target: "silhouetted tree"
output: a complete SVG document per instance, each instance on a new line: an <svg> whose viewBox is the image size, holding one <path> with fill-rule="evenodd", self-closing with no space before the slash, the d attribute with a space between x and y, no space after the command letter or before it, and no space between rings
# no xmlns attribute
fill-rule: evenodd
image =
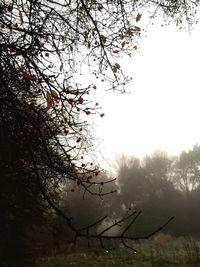
<svg viewBox="0 0 200 267"><path fill-rule="evenodd" d="M160 223L160 221L164 220L168 217L173 215L176 216L176 205L178 198L177 193L171 180L170 179L171 166L173 161L165 152L156 152L150 156L146 157L143 162L143 167L145 171L145 175L148 182L148 199L144 205L143 209L145 216L146 225L153 225L156 223ZM168 229L170 229L170 225Z"/></svg>
<svg viewBox="0 0 200 267"><path fill-rule="evenodd" d="M135 224L134 231L138 233L151 231L154 225L158 224L165 220L172 215L174 215L174 211L172 207L174 207L175 190L172 182L168 180L168 172L170 168L171 160L163 154L156 153L151 156L147 156L143 161L133 157L128 157L122 156L120 164L120 158L118 158L118 174L117 174L120 193L123 210L126 212L136 209L137 210L142 210L141 219Z"/></svg>
<svg viewBox="0 0 200 267"><path fill-rule="evenodd" d="M142 203L148 195L147 191L148 185L145 175L144 171L139 160L139 159L133 157L131 158L126 158L127 162L124 162L124 158L122 158L122 161L121 166L119 166L118 174L117 174L120 191L120 193L123 197L124 203L126 205L126 209L133 207L137 209L139 209L140 208Z"/></svg>
<svg viewBox="0 0 200 267"><path fill-rule="evenodd" d="M177 187L180 190L188 197L189 197L190 193L196 189L199 186L200 182L200 147L199 145L195 145L191 150L187 151L183 151L177 159L174 164L173 182Z"/></svg>
<svg viewBox="0 0 200 267"><path fill-rule="evenodd" d="M118 168L118 177L117 182L119 185L119 202L121 209L121 214L129 212L134 209L139 209L143 211L140 217L136 222L130 232L136 234L143 233L147 233L151 230L153 226L159 224L168 217L174 215L175 217L172 223L168 226L167 231L177 236L186 235L199 236L200 234L198 226L200 222L199 211L199 156L199 146L195 145L192 149L187 152L183 152L177 157L170 158L164 153L157 152L150 156L147 156L142 160L132 157L123 156L118 158L117 164ZM182 187L182 183L187 186ZM184 189L188 187L188 191ZM183 183L183 178L186 182Z"/></svg>
<svg viewBox="0 0 200 267"><path fill-rule="evenodd" d="M179 225L182 224L179 230L180 234L200 235L199 229L197 225L199 225L200 221L199 212L198 213L199 205L199 197L198 199L200 180L200 145L194 145L193 148L187 151L184 151L175 159L171 173L171 180L181 196L181 204L177 210L177 220L179 221Z"/></svg>

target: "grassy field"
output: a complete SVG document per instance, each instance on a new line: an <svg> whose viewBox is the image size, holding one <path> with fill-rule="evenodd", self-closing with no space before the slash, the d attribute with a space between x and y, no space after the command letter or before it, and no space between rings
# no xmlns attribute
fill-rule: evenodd
<svg viewBox="0 0 200 267"><path fill-rule="evenodd" d="M160 267L181 266L185 267L200 266L200 242L196 240L189 238L183 238L175 239L168 235L161 234L151 240L142 241L133 243L132 244L137 251L137 254L132 251L119 247L115 250L111 251L101 250L87 250L87 249L77 252L71 252L55 255L53 255L40 259L40 267L69 267L67 266L75 267L131 267L129 266L137 267Z"/></svg>

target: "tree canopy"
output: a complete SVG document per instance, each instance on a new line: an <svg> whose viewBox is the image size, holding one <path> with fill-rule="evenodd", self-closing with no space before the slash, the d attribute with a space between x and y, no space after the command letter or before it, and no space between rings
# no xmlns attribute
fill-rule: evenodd
<svg viewBox="0 0 200 267"><path fill-rule="evenodd" d="M165 220L173 214L175 217L172 223L164 230L174 235L181 236L191 235L195 237L200 237L200 232L198 226L200 222L199 211L199 191L200 187L199 164L199 156L200 146L196 144L191 150L181 152L177 157L171 157L163 153L156 153L141 160L134 157L122 157L118 159L117 180L119 187L119 193L117 198L113 198L113 202L119 203L120 207L116 216L119 217L124 212L134 210L142 210L141 219L135 223L134 227L130 231L138 233L142 233L150 231L154 225L159 224L160 221Z"/></svg>

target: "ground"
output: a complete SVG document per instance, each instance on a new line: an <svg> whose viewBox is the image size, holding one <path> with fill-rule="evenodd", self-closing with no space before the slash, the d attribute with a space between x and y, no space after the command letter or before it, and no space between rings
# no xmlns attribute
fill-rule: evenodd
<svg viewBox="0 0 200 267"><path fill-rule="evenodd" d="M96 249L97 250L90 249L86 249L76 252L69 252L61 254L56 254L40 258L39 263L41 267L66 267L70 266L77 267L143 267L165 267L178 266L185 267L200 266L200 241L189 237L173 238L169 235L161 234L152 239L138 242L133 242L132 244L138 253L119 247L115 250L111 251Z"/></svg>

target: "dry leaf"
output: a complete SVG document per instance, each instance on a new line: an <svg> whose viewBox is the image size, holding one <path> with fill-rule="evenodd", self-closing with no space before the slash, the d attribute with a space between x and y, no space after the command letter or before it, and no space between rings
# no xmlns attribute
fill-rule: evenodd
<svg viewBox="0 0 200 267"><path fill-rule="evenodd" d="M51 90L51 94L54 98L58 98L59 97L58 93L54 90L51 89L50 92Z"/></svg>
<svg viewBox="0 0 200 267"><path fill-rule="evenodd" d="M47 109L46 107L47 111L52 107L53 99L52 101L52 96L50 92L47 92L47 98L46 96L47 104Z"/></svg>
<svg viewBox="0 0 200 267"><path fill-rule="evenodd" d="M134 31L139 32L141 31L141 28L137 26L135 26Z"/></svg>
<svg viewBox="0 0 200 267"><path fill-rule="evenodd" d="M101 40L103 44L105 44L107 39L106 36L102 35L100 35Z"/></svg>
<svg viewBox="0 0 200 267"><path fill-rule="evenodd" d="M141 20L142 14L140 14L138 13L136 17L136 22L139 22Z"/></svg>
<svg viewBox="0 0 200 267"><path fill-rule="evenodd" d="M59 96L58 93L56 91L51 89L50 91L51 93L51 98L52 96L57 103L58 101Z"/></svg>
<svg viewBox="0 0 200 267"><path fill-rule="evenodd" d="M121 67L118 63L115 63L112 68L114 73L117 73L118 69L119 71Z"/></svg>

